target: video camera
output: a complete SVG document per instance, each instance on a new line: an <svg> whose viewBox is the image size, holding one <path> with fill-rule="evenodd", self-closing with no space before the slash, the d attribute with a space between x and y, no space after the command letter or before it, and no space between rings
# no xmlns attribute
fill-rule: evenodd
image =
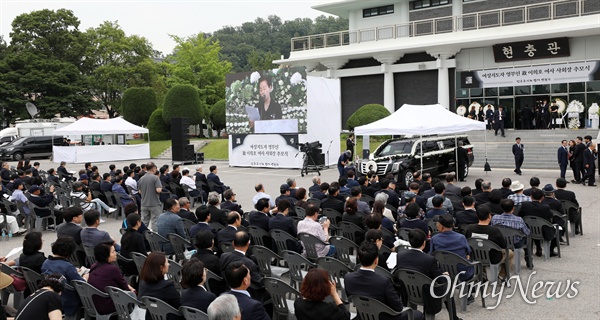
<svg viewBox="0 0 600 320"><path fill-rule="evenodd" d="M318 141L313 141L315 142L310 142L298 144L299 147L301 152L309 152L313 151L322 147L322 144Z"/></svg>

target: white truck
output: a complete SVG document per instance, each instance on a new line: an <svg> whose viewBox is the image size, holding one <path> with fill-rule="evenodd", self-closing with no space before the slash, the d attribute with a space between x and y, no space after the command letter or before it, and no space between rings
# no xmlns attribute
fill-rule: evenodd
<svg viewBox="0 0 600 320"><path fill-rule="evenodd" d="M6 128L0 131L0 144L4 144L12 141L19 137L40 136L52 136L55 130L71 124L75 122L76 118L56 118L48 120L24 120L16 121L15 127Z"/></svg>

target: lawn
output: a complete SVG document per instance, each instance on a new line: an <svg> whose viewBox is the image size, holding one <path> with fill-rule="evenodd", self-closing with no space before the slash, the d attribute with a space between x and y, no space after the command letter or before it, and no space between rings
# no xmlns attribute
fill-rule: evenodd
<svg viewBox="0 0 600 320"><path fill-rule="evenodd" d="M171 147L171 140L163 140L161 141L151 141L150 144L150 150L151 158L155 158L159 156L163 151L170 147ZM128 140L127 143L131 145L136 144L141 144L146 143L146 141L142 139L137 139L135 140Z"/></svg>
<svg viewBox="0 0 600 320"><path fill-rule="evenodd" d="M200 149L200 152L204 152L204 158L208 160L228 160L228 139L218 139L216 140L212 140L206 145Z"/></svg>

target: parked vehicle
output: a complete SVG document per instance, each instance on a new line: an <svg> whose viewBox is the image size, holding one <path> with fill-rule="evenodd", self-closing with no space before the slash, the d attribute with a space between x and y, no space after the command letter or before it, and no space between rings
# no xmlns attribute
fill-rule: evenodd
<svg viewBox="0 0 600 320"><path fill-rule="evenodd" d="M473 145L471 145L466 135L458 136L430 136L419 138L403 138L386 140L370 155L368 160L364 159L356 161L356 169L359 175L366 175L371 171L375 171L378 176L384 176L390 173L394 174L395 178L402 188L406 189L413 180L414 173L418 171L435 175L456 171L456 157L455 153L457 141L463 141L463 148L467 149L468 157L468 161L465 167L465 178L468 174L468 171L473 162ZM421 169L421 143L422 145L423 167Z"/></svg>
<svg viewBox="0 0 600 320"><path fill-rule="evenodd" d="M62 136L32 136L28 137L22 137L17 139L6 145L0 146L0 158L3 160L18 160L34 158L40 158L51 157L53 152L52 145L61 145L63 138Z"/></svg>

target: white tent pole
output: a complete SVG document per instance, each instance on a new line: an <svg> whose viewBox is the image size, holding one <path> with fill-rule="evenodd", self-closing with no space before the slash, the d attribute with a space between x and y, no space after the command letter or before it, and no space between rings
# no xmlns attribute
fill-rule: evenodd
<svg viewBox="0 0 600 320"><path fill-rule="evenodd" d="M422 135L420 135L420 140L421 138L420 145L420 153L421 159L420 157L421 169L421 175L423 172L423 150L422 146L423 144Z"/></svg>
<svg viewBox="0 0 600 320"><path fill-rule="evenodd" d="M455 148L456 146L455 153L455 174L458 181L460 178L458 172L459 168L458 167L458 148L457 139L457 135L455 135Z"/></svg>

